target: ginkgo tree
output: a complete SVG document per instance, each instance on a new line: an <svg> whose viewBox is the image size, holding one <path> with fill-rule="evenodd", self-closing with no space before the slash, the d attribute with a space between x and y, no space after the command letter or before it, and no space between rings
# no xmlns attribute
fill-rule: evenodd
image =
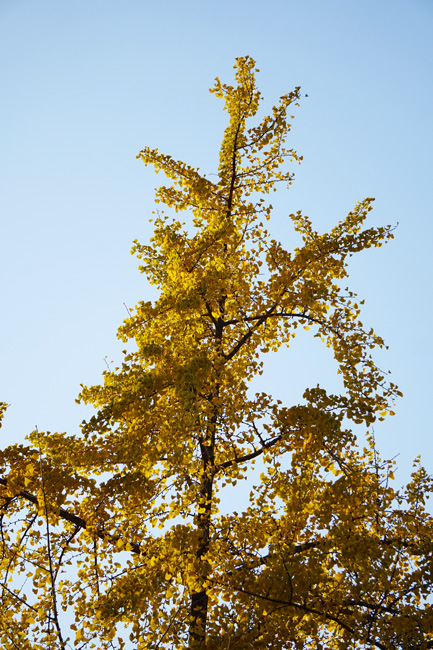
<svg viewBox="0 0 433 650"><path fill-rule="evenodd" d="M83 423L80 434L32 432L28 446L10 446L1 453L1 577L0 640L4 649L118 648L196 650L396 648L433 648L433 611L430 597L433 577L433 520L424 506L433 484L418 462L406 488L393 487L393 462L379 459L371 426L391 412L399 390L377 366L371 354L385 342L359 320L362 302L345 285L348 260L354 254L392 239L392 227L364 227L373 199L364 199L328 233L320 234L300 211L289 217L303 244L290 252L266 230L272 210L268 195L282 184L291 185L293 174L286 164L300 161L296 151L285 146L300 88L281 97L268 116L254 123L261 99L255 80L255 62L247 56L236 60L234 86L216 81L211 92L223 100L228 120L221 147L217 174L211 180L193 167L147 147L137 157L166 175L170 183L156 190L157 209L151 242L133 244L142 271L159 292L155 302L140 302L118 330L126 349L118 368L105 370L102 385L82 388L79 401L95 406L95 415ZM341 394L329 394L321 386L306 387L302 402L286 406L265 392L254 393L249 382L263 370L263 355L293 343L298 328L305 328L331 350L344 385ZM249 482L249 495L243 504L238 494L240 481ZM354 429L367 433L364 449L357 444Z"/></svg>

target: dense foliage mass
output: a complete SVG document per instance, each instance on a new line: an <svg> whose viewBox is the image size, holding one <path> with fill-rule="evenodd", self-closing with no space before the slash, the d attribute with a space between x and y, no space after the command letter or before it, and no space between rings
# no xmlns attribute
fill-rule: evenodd
<svg viewBox="0 0 433 650"><path fill-rule="evenodd" d="M292 182L284 163L299 160L295 151L285 148L291 109L300 97L299 88L285 96L257 126L250 126L262 99L255 85L255 62L248 57L236 59L236 85L224 85L217 79L212 92L223 101L229 118L221 146L218 173L212 181L188 165L146 147L138 156L172 181L157 190L157 201L192 217L189 227L161 210L155 217L151 244L134 243L141 270L160 293L155 303L140 302L120 328L119 337L129 344L120 367L105 372L103 385L82 388L80 400L97 408L78 436L33 432L29 447L13 446L1 452L1 647L7 649L111 648L217 650L389 648L433 648L433 611L430 603L433 563L433 520L424 507L432 482L419 465L405 489L392 488L392 463L379 460L372 439L364 450L358 448L349 422L367 428L390 412L398 390L375 364L371 352L385 343L359 321L361 303L344 285L348 259L353 254L391 239L391 227L362 229L373 199L365 199L328 233L319 234L301 212L289 216L304 245L289 252L264 228L273 210L266 197L279 184ZM251 379L262 372L262 354L290 345L299 326L309 330L332 350L345 387L341 395L329 394L319 386L306 389L302 403L286 406L265 393L248 390ZM249 501L241 505L235 484L252 480ZM218 509L222 495L225 514Z"/></svg>

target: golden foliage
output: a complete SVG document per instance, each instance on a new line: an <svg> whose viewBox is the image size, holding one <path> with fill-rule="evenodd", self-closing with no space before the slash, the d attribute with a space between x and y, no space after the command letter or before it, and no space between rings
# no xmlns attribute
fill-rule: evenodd
<svg viewBox="0 0 433 650"><path fill-rule="evenodd" d="M300 88L286 95L257 126L250 126L262 100L255 83L255 61L248 57L236 59L234 87L217 82L211 92L223 100L229 119L221 147L218 172L214 182L192 167L146 147L138 157L172 182L156 190L156 201L192 217L191 228L161 210L154 218L154 235L148 245L134 243L141 270L160 292L156 302L140 302L119 329L119 337L130 345L119 368L105 371L103 385L82 388L80 400L97 408L95 416L83 424L81 436L33 433L28 447L11 447L2 452L2 576L0 638L3 649L76 648L126 648L128 634L134 648L198 650L396 648L433 648L433 613L429 600L432 582L432 519L424 509L432 481L419 466L405 490L392 488L392 463L379 460L371 434L366 449L359 451L348 421L368 427L391 411L398 389L373 362L372 349L385 347L382 339L360 322L361 301L343 285L349 256L392 239L392 227L362 228L374 199L366 198L327 234L316 233L310 220L299 212L289 216L304 245L289 252L269 234L264 224L273 210L266 197L282 182L290 185L293 177L285 162L301 160L293 149L285 149L291 108L300 99ZM253 394L248 385L263 370L262 354L290 344L298 327L304 327L332 350L345 387L342 395L331 395L319 386L305 390L304 402L286 407L266 393ZM241 513L227 508L237 497L237 481L255 478L248 470L256 462L262 471ZM67 632L62 610L75 615L72 632ZM219 513L221 494L228 513Z"/></svg>

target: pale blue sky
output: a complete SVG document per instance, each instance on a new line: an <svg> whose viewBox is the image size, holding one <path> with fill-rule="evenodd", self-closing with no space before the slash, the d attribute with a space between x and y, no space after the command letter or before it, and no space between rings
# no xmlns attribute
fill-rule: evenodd
<svg viewBox="0 0 433 650"><path fill-rule="evenodd" d="M391 350L379 360L406 394L389 423L375 427L379 445L386 455L399 454L400 478L406 478L413 457L421 452L428 470L433 471L431 415L432 317L432 212L433 0L350 0L184 1L38 0L0 0L1 169L0 174L0 268L2 286L0 399L11 404L1 433L3 445L20 440L37 425L41 430L66 430L73 434L88 411L74 403L80 385L100 382L105 356L118 361L121 347L114 336L128 306L153 296L129 251L133 238L144 241L151 236L149 223L156 177L134 157L147 143L206 172L214 172L226 117L218 100L207 92L217 74L223 81L232 82L234 57L251 54L261 71L258 80L268 108L297 84L309 95L297 111L290 142L304 157L292 190L280 192L270 229L289 246L297 245L286 215L301 208L321 231L329 228L365 196L377 197L369 224L400 223L393 242L384 249L366 252L353 261L350 286L367 300L364 320L386 338ZM299 399L305 387L319 382L332 387L336 368L328 354L306 335L293 350L268 361L265 387L290 403Z"/></svg>

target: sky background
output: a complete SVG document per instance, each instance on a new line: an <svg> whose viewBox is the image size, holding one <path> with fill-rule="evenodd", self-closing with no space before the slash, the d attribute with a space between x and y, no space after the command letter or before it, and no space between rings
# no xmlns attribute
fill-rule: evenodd
<svg viewBox="0 0 433 650"><path fill-rule="evenodd" d="M135 237L145 243L152 234L150 222L156 176L135 157L146 144L209 173L217 170L219 144L227 121L220 101L207 92L216 76L231 84L234 58L248 54L256 59L265 112L296 85L308 94L297 111L288 145L305 157L291 189L279 192L269 230L290 249L298 243L287 215L300 209L312 218L316 230L327 231L367 195L377 199L367 225L399 224L392 244L360 254L351 262L348 285L366 299L363 321L384 337L391 349L378 357L381 367L391 370L405 397L397 403L395 417L375 428L378 445L384 456L398 455L399 479L406 480L414 457L420 452L428 471L433 472L431 411L432 385L432 210L433 0L292 0L168 1L0 0L0 167L0 268L2 292L0 328L0 400L10 404L1 433L3 446L20 441L37 425L40 430L77 432L79 424L91 411L74 403L80 384L100 383L106 360L120 361L122 345L115 338L117 328L126 316L125 306L154 297L129 250ZM329 352L305 332L290 350L267 360L261 387L290 405L299 401L306 386L338 387L335 364Z"/></svg>

